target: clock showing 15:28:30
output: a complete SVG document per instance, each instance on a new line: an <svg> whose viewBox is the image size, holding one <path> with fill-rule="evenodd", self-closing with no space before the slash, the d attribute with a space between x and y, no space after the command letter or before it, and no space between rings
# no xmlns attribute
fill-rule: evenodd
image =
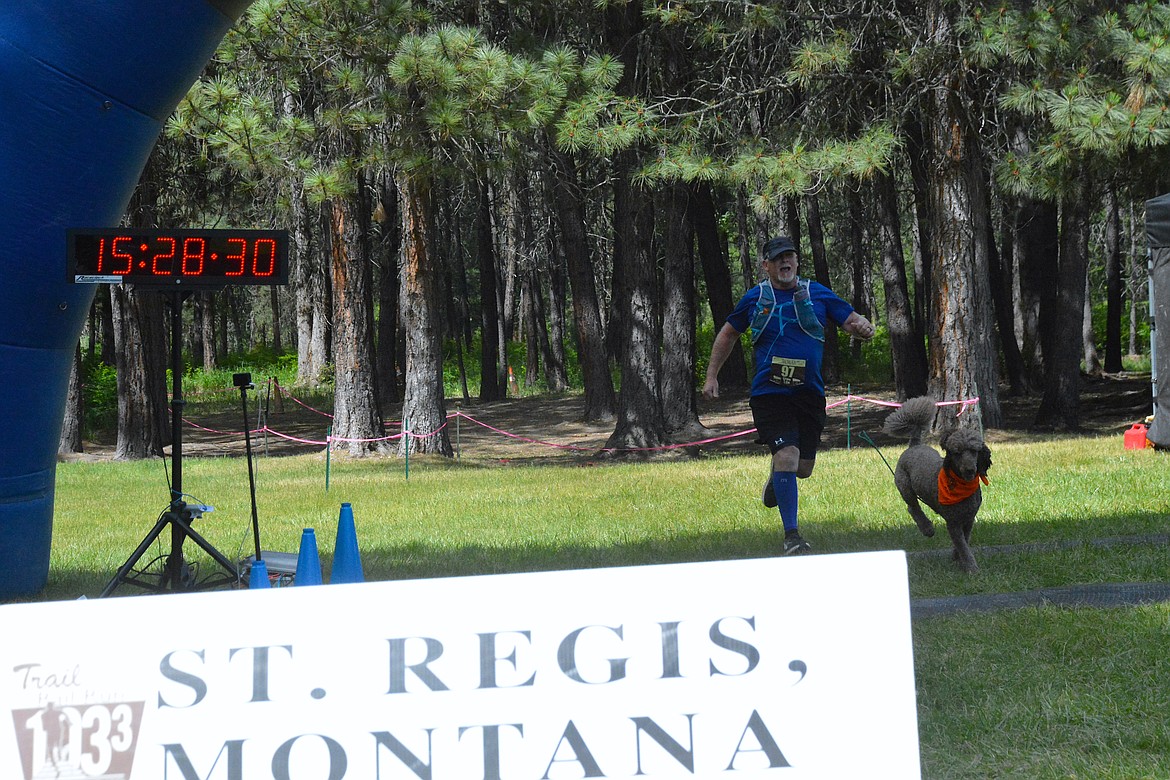
<svg viewBox="0 0 1170 780"><path fill-rule="evenodd" d="M121 283L167 287L217 287L225 285L284 285L288 279L288 236L286 231L276 230L182 229L171 230L108 229L67 229L67 271L69 280L78 283Z"/></svg>

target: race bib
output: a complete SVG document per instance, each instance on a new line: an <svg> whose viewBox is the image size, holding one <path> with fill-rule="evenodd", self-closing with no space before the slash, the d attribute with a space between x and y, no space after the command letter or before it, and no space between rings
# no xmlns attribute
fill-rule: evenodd
<svg viewBox="0 0 1170 780"><path fill-rule="evenodd" d="M803 385L805 381L806 361L802 359L795 359L779 357L773 357L772 360L770 381L781 386L788 387Z"/></svg>

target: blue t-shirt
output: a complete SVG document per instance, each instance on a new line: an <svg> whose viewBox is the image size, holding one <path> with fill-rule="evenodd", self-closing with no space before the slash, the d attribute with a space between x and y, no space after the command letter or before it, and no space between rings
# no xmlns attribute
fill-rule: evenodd
<svg viewBox="0 0 1170 780"><path fill-rule="evenodd" d="M796 290L783 290L773 286L774 305L754 346L755 371L751 391L752 396L775 393L786 394L811 390L823 396L825 391L821 370L824 344L808 334L799 326L793 297ZM817 318L823 327L830 320L840 326L854 312L853 307L828 288L816 282L809 282L810 299ZM762 285L757 285L746 293L725 321L742 334L752 325L757 303L763 291ZM769 296L765 295L765 304L770 303Z"/></svg>

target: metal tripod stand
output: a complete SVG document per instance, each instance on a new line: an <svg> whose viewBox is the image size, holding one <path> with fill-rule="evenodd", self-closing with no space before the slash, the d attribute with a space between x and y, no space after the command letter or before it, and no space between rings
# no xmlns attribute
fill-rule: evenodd
<svg viewBox="0 0 1170 780"><path fill-rule="evenodd" d="M189 293L173 289L170 296L171 308L171 358L172 380L171 421L172 437L170 503L168 509L161 514L154 526L102 591L99 597L106 597L123 583L155 592L203 590L237 582L239 578L237 567L192 527L192 522L210 509L201 505L186 503L182 487L182 410L185 403L182 393L182 303ZM192 568L184 558L183 545L188 537L224 569L198 583ZM135 571L135 565L169 526L170 532L170 553L166 555L161 572Z"/></svg>

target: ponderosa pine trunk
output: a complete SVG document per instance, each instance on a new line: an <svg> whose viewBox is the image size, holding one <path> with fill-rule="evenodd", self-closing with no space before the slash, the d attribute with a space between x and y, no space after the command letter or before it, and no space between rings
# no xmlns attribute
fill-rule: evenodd
<svg viewBox="0 0 1170 780"><path fill-rule="evenodd" d="M811 277L827 287L831 287L831 282L824 233L824 229L819 206L819 197L815 194L809 194L806 199L806 216L811 254ZM822 364L822 377L827 387L838 381L840 372L840 358L836 325L830 321L825 325L825 343ZM801 266L806 277L810 276L810 259L801 257Z"/></svg>
<svg viewBox="0 0 1170 780"><path fill-rule="evenodd" d="M731 273L728 263L727 240L721 233L710 187L705 182L689 185L688 217L695 234L695 242L702 267L714 329L717 333L734 307L735 301L732 290ZM721 393L745 393L749 387L746 360L741 343L737 341L718 375Z"/></svg>
<svg viewBox="0 0 1170 780"><path fill-rule="evenodd" d="M869 258L865 245L865 236L864 229L865 215L859 191L850 183L845 189L845 197L848 215L846 227L851 284L850 297L851 304L858 313L877 322L870 305L871 297L871 278ZM850 350L852 359L856 362L861 358L862 343L860 339L850 338Z"/></svg>
<svg viewBox="0 0 1170 780"><path fill-rule="evenodd" d="M163 454L163 448L171 443L171 415L182 414L181 408L168 411L166 382L169 355L164 300L172 307L182 307L186 294L133 286L128 288L120 285L110 287L114 329L118 403L116 459L140 459ZM158 225L158 161L152 153L127 210L135 227L152 228ZM170 332L170 338L182 344L181 320L178 332Z"/></svg>
<svg viewBox="0 0 1170 780"><path fill-rule="evenodd" d="M688 188L681 184L666 184L660 201L662 205L659 221L664 263L662 303L661 399L665 429L676 442L694 441L705 430L698 418L695 376L696 352L695 336L696 314L695 295L694 231L688 216Z"/></svg>
<svg viewBox="0 0 1170 780"><path fill-rule="evenodd" d="M1030 387L1044 387L1045 366L1059 336L1053 329L1055 323L1048 321L1055 311L1055 283L1058 273L1059 241L1059 215L1055 204L1027 198L1015 208L1016 260L1019 291L1017 307L1018 331L1020 335L1021 353Z"/></svg>
<svg viewBox="0 0 1170 780"><path fill-rule="evenodd" d="M215 335L215 327L216 295L212 292L199 293L195 302L197 337L196 342L200 349L203 367L205 371L210 371L215 369L218 364Z"/></svg>
<svg viewBox="0 0 1170 780"><path fill-rule="evenodd" d="M894 179L890 174L881 173L874 177L874 191L879 222L878 227L885 306L886 327L889 335L897 397L901 401L926 394L928 385L928 376L923 333L917 327L911 311L904 251L901 236L901 222Z"/></svg>
<svg viewBox="0 0 1170 780"><path fill-rule="evenodd" d="M384 450L384 432L376 388L373 328L372 275L368 242L368 207L360 195L351 199L338 199L332 202L331 236L335 377L334 410L332 436L343 440L342 447L352 456L362 456Z"/></svg>
<svg viewBox="0 0 1170 780"><path fill-rule="evenodd" d="M401 436L397 453L403 457L408 450L452 457L453 453L447 427L443 384L442 309L439 299L440 281L439 269L433 257L430 238L431 214L431 182L422 174L402 174L398 180L403 225L402 300L402 324L406 337L405 387L403 406L403 425L412 434Z"/></svg>
<svg viewBox="0 0 1170 780"><path fill-rule="evenodd" d="M507 345L515 336L516 317L518 312L517 297L518 271L522 249L522 217L523 207L520 197L519 173L513 170L500 177L495 205L498 222L497 236L500 240L500 253L501 267L498 273L499 340L498 381L506 395L511 391L510 384L515 375L508 361Z"/></svg>
<svg viewBox="0 0 1170 780"><path fill-rule="evenodd" d="M1051 326L1054 337L1045 343L1044 393L1036 417L1036 424L1044 428L1075 430L1080 426L1079 405L1081 360L1083 356L1082 327L1084 319L1085 288L1088 265L1088 245L1090 210L1088 174L1084 171L1073 179L1075 188L1062 198L1060 213L1059 270L1052 282L1055 289L1051 302L1052 312L1041 325L1045 328Z"/></svg>
<svg viewBox="0 0 1170 780"><path fill-rule="evenodd" d="M931 258L935 256L933 231L935 222L931 214L932 204L929 165L929 150L921 115L912 115L905 124L906 154L914 207L917 243L913 264L913 317L917 330L924 334L929 333L931 296L930 289Z"/></svg>
<svg viewBox="0 0 1170 780"><path fill-rule="evenodd" d="M977 407L982 416L966 413L960 425L998 427L1003 423L998 393L998 357L994 336L987 247L986 171L982 169L978 137L969 120L969 90L959 57L954 70L940 73L927 92L929 144L933 172L931 213L935 254L931 259L932 300L930 365L931 391L941 401L981 400ZM954 50L956 33L946 6L935 2L928 16L928 36L943 50Z"/></svg>
<svg viewBox="0 0 1170 780"><path fill-rule="evenodd" d="M1123 370L1122 353L1122 332L1123 292L1121 222L1116 189L1110 188L1106 195L1105 228L1106 313L1106 328L1104 368L1105 373L1118 373Z"/></svg>
<svg viewBox="0 0 1170 780"><path fill-rule="evenodd" d="M501 381L499 367L499 349L500 329L497 287L497 264L491 213L489 185L485 172L477 181L476 254L479 273L481 342L480 359L481 370L479 400L485 402L500 400L505 396L504 385Z"/></svg>
<svg viewBox="0 0 1170 780"><path fill-rule="evenodd" d="M994 232L990 232L988 239L990 278L997 329L1004 367L1011 395L1018 396L1027 392L1028 386L1025 367L1015 330L1014 299L1014 238L1011 230L1004 227L1001 232L1002 240L997 248Z"/></svg>
<svg viewBox="0 0 1170 780"><path fill-rule="evenodd" d="M584 199L572 156L556 150L554 144L548 143L551 188L566 260L578 350L578 357L584 389L583 419L588 422L613 420L616 403L614 385L607 358L600 306L585 225Z"/></svg>
<svg viewBox="0 0 1170 780"><path fill-rule="evenodd" d="M82 422L84 418L84 405L81 384L82 359L79 342L76 348L71 368L58 450L58 454L79 453L83 451Z"/></svg>
<svg viewBox="0 0 1170 780"><path fill-rule="evenodd" d="M614 183L615 273L620 270L625 282L625 294L617 303L621 308L622 366L616 426L604 448L618 455L645 455L667 443L661 392L661 328L658 318L660 301L657 292L656 268L650 245L654 222L652 200L648 193L635 188L630 181L632 167L629 153L622 153Z"/></svg>
<svg viewBox="0 0 1170 780"><path fill-rule="evenodd" d="M179 294L171 295L143 288L127 288L120 285L112 288L118 404L117 439L114 458L120 460L133 460L162 455L171 438L166 386L167 354L163 300L167 297L169 306L181 305ZM182 339L181 332L170 335L175 339Z"/></svg>
<svg viewBox="0 0 1170 780"><path fill-rule="evenodd" d="M292 181L290 191L292 288L294 292L298 355L296 380L298 384L314 387L320 384L325 366L330 362L328 300L325 265L316 250L321 250L320 242L313 242L313 212L305 198L302 181Z"/></svg>
<svg viewBox="0 0 1170 780"><path fill-rule="evenodd" d="M565 312L566 306L565 293L566 279L564 254L558 250L555 231L547 229L545 236L548 261L548 293L545 314L548 324L546 341L548 350L545 362L545 382L550 391L558 393L567 390L569 386L565 348L566 331L565 326Z"/></svg>
<svg viewBox="0 0 1170 780"><path fill-rule="evenodd" d="M378 318L376 326L376 344L377 386L383 410L400 398L398 388L399 367L397 357L399 304L399 280L398 261L401 245L401 222L398 209L398 198L391 175L384 175L380 192L380 211L375 211L379 224L378 255L381 267L377 279Z"/></svg>

